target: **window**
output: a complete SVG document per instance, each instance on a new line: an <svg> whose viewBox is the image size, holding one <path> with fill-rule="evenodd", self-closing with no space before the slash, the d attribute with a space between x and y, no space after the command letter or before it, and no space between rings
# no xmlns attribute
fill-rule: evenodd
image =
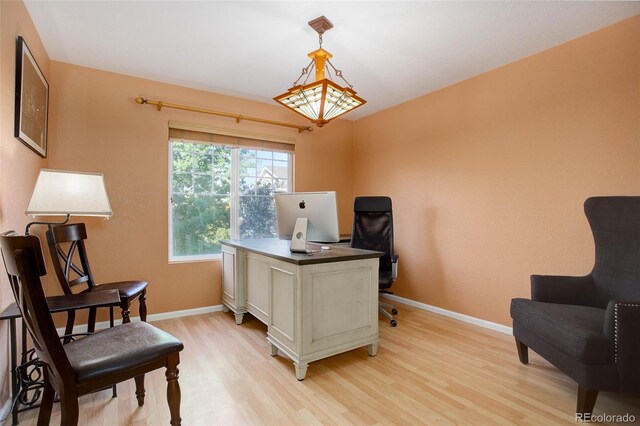
<svg viewBox="0 0 640 426"><path fill-rule="evenodd" d="M278 191L286 192L291 190L292 166L292 153L261 149L244 146L232 146L172 139L170 143L170 260L189 260L214 258L221 253L219 240L229 238L263 238L277 236L273 192Z"/></svg>

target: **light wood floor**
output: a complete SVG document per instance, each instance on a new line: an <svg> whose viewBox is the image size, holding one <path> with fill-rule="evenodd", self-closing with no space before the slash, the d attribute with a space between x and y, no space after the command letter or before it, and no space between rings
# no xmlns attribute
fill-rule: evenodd
<svg viewBox="0 0 640 426"><path fill-rule="evenodd" d="M354 424L358 425L465 424L474 425L545 424L574 424L576 385L543 359L531 352L528 367L519 363L512 337L399 304L398 328L391 328L386 321L380 320L380 348L376 357L370 358L365 347L312 363L303 382L296 381L292 363L282 356L272 357L266 341L266 327L249 315L245 316L245 324L236 327L232 314L214 313L153 323L183 340L186 349L181 353L180 384L182 391L181 413L184 425L313 425ZM137 408L133 381L118 385L119 396L112 400L109 390L83 397L80 406L80 425L161 425L169 423L164 370L147 375L146 405ZM633 414L640 423L640 396L600 393L594 414ZM20 425L36 425L37 409L20 414ZM60 410L56 403L50 424L59 424Z"/></svg>

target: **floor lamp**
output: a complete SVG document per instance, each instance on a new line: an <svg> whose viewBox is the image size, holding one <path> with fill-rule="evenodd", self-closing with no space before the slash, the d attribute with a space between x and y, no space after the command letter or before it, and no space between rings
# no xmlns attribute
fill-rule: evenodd
<svg viewBox="0 0 640 426"><path fill-rule="evenodd" d="M30 201L25 214L33 216L65 216L63 220L59 222L35 221L28 224L25 229L25 235L29 235L29 230L32 225L41 224L50 226L67 223L71 215L102 217L109 218L113 215L106 190L103 174L99 173L80 172L45 169L41 169Z"/></svg>

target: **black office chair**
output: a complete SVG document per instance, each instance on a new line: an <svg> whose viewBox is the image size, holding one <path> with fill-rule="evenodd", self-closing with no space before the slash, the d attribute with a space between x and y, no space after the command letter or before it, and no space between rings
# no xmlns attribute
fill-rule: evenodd
<svg viewBox="0 0 640 426"><path fill-rule="evenodd" d="M351 239L351 247L378 251L386 253L380 258L379 273L379 293L394 294L389 289L397 277L398 256L394 254L392 203L391 198L384 196L375 196L373 197L356 197L354 203L354 218ZM380 301L379 310L390 322L391 326L397 326L397 321L393 318L398 312L393 305Z"/></svg>

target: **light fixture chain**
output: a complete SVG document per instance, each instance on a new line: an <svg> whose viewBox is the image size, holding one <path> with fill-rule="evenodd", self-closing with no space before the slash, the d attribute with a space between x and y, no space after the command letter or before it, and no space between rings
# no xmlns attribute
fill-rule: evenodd
<svg viewBox="0 0 640 426"><path fill-rule="evenodd" d="M306 73L307 77L303 84L308 80L310 73L310 72L313 68L314 60L313 62L313 58L310 63L305 67L302 70L301 74L298 78L293 84L294 87L298 85L298 83Z"/></svg>
<svg viewBox="0 0 640 426"><path fill-rule="evenodd" d="M313 65L310 69L308 73L307 72L307 76L302 84L305 85L306 85L308 81L310 76L311 76L311 73L315 67L315 65Z"/></svg>
<svg viewBox="0 0 640 426"><path fill-rule="evenodd" d="M353 89L353 86L344 78L341 70L338 70L327 58L326 63L328 63L334 71L336 76L341 78L349 87L351 89Z"/></svg>
<svg viewBox="0 0 640 426"><path fill-rule="evenodd" d="M333 76L332 78L330 70L327 66L325 69L329 80L334 81Z"/></svg>

